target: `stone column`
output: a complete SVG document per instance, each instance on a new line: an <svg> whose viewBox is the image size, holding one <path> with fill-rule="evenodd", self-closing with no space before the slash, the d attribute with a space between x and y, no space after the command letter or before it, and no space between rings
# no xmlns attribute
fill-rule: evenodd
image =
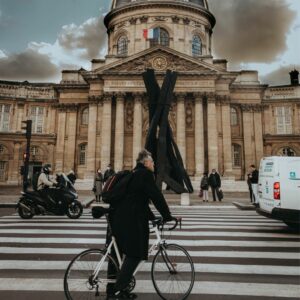
<svg viewBox="0 0 300 300"><path fill-rule="evenodd" d="M218 170L218 138L217 121L215 96L211 96L208 98L207 111L207 115L208 145L208 162L209 170L210 172L213 168L217 170Z"/></svg>
<svg viewBox="0 0 300 300"><path fill-rule="evenodd" d="M89 114L88 131L88 135L87 156L87 162L86 166L85 177L86 179L90 179L94 177L96 164L95 162L96 160L96 139L97 119L97 103L90 103L89 106Z"/></svg>
<svg viewBox="0 0 300 300"><path fill-rule="evenodd" d="M243 114L243 127L244 147L244 152L245 158L244 156L245 164L245 171L247 172L248 169L250 165L254 163L254 154L252 150L253 149L252 144L253 143L252 138L252 129L253 125L252 120L252 113L250 109L242 106Z"/></svg>
<svg viewBox="0 0 300 300"><path fill-rule="evenodd" d="M124 164L123 160L124 154L124 103L125 99L123 94L118 94L116 100L116 114L115 135L115 152L114 163L115 163L114 167L115 171L119 171L123 170L123 166Z"/></svg>
<svg viewBox="0 0 300 300"><path fill-rule="evenodd" d="M111 129L112 99L112 95L108 94L105 94L103 100L102 122L101 137L101 170L105 170L107 166L110 162L111 148Z"/></svg>
<svg viewBox="0 0 300 300"><path fill-rule="evenodd" d="M229 100L226 99L222 106L221 105L222 113L222 122L223 140L223 144L224 164L224 175L227 176L231 176L232 174L232 146L231 129L230 108L230 104Z"/></svg>
<svg viewBox="0 0 300 300"><path fill-rule="evenodd" d="M255 139L256 157L256 165L258 168L261 158L262 158L264 154L263 137L262 122L262 118L260 109L255 111L254 112L254 127Z"/></svg>
<svg viewBox="0 0 300 300"><path fill-rule="evenodd" d="M194 176L200 176L203 174L204 170L204 130L203 109L203 100L202 95L196 93L195 98L195 155L196 171L196 175Z"/></svg>
<svg viewBox="0 0 300 300"><path fill-rule="evenodd" d="M68 139L66 144L65 163L65 171L68 172L72 169L73 170L74 170L75 164L76 142L77 121L77 107L72 107L68 113Z"/></svg>
<svg viewBox="0 0 300 300"><path fill-rule="evenodd" d="M18 103L17 106L17 126L16 131L20 132L22 129L21 130L22 124L22 123L24 115L24 104L22 103Z"/></svg>
<svg viewBox="0 0 300 300"><path fill-rule="evenodd" d="M184 94L181 94L177 95L177 119L176 138L177 144L183 160L184 166L186 166L186 126L185 105L185 99Z"/></svg>
<svg viewBox="0 0 300 300"><path fill-rule="evenodd" d="M59 124L57 133L56 152L55 172L60 172L64 171L64 156L65 144L65 140L66 128L65 130L66 124L66 112L64 109L60 109L58 115L58 124Z"/></svg>
<svg viewBox="0 0 300 300"><path fill-rule="evenodd" d="M15 103L12 108L14 112L15 113L9 115L13 117L11 121L10 119L11 127L12 128L10 128L12 132L16 132L17 131L18 119L18 107L17 103Z"/></svg>
<svg viewBox="0 0 300 300"><path fill-rule="evenodd" d="M21 143L19 142L15 142L14 144L13 155L13 159L12 164L11 173L9 177L10 179L10 183L13 183L18 184L19 175L19 171L20 153Z"/></svg>
<svg viewBox="0 0 300 300"><path fill-rule="evenodd" d="M132 156L133 154L133 165L135 165L135 161L138 155L142 148L142 95L140 94L135 94L134 97L134 112L133 131L133 151Z"/></svg>
<svg viewBox="0 0 300 300"><path fill-rule="evenodd" d="M299 104L295 103L293 107L293 134L297 135L300 134L300 120L299 115L300 117L299 112L300 108Z"/></svg>

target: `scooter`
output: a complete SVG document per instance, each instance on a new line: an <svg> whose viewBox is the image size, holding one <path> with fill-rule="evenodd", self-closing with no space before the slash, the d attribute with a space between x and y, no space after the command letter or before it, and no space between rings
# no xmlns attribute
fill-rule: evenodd
<svg viewBox="0 0 300 300"><path fill-rule="evenodd" d="M31 191L23 192L17 205L17 210L20 217L24 219L31 219L35 215L60 215L58 216L67 215L70 219L75 219L79 218L82 214L83 210L82 204L77 200L78 196L75 189L73 185L66 175L62 173L62 174L58 176L58 184L56 188L49 188L44 191L43 195L38 191Z"/></svg>

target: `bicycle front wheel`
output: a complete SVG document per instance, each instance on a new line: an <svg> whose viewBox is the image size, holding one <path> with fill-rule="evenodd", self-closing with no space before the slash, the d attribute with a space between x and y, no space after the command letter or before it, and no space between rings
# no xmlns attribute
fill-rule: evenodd
<svg viewBox="0 0 300 300"><path fill-rule="evenodd" d="M183 300L187 298L191 292L194 284L195 276L193 261L187 251L181 246L174 244L166 244L161 246L159 250L154 257L152 265L151 274L155 290L162 299L167 300Z"/></svg>
<svg viewBox="0 0 300 300"><path fill-rule="evenodd" d="M66 271L64 278L64 290L67 300L92 299L102 300L106 299L106 291L115 283L117 274L119 270L118 266L114 258L104 252L104 251L96 249L90 249L78 254L70 263ZM98 271L96 275L95 274L96 268Z"/></svg>

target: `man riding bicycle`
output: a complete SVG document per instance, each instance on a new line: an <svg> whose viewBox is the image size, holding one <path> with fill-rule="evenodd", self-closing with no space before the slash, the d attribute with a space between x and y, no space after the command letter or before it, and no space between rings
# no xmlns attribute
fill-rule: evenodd
<svg viewBox="0 0 300 300"><path fill-rule="evenodd" d="M150 198L156 208L162 216L165 222L174 220L170 212L169 208L163 195L156 185L154 175L154 163L150 152L143 150L139 154L137 160L137 164L133 171L132 178L128 184L126 196L116 208L111 217L112 230L117 242L120 251L126 256L123 263L115 284L107 287L107 299L135 299L137 296L133 293L126 292L126 289L130 282L134 272L140 261L148 259L149 239L149 220L153 220L154 216L149 206Z"/></svg>

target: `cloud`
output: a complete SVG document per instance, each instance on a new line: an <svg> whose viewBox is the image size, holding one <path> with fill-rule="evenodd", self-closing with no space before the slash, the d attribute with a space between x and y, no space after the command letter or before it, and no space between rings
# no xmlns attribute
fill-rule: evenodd
<svg viewBox="0 0 300 300"><path fill-rule="evenodd" d="M0 78L11 80L26 80L39 81L52 80L59 81L60 77L60 71L64 69L79 69L80 67L89 68L91 59L103 56L106 48L106 31L103 22L103 16L96 18L92 18L77 26L73 24L63 26L61 31L58 35L57 39L53 44L42 42L30 42L26 50L17 54L8 54L0 49Z"/></svg>
<svg viewBox="0 0 300 300"><path fill-rule="evenodd" d="M241 1L231 0L222 1L218 0L210 0L210 8L216 17L217 21L213 36L214 48L214 52L218 57L228 59L231 64L235 64L257 62L270 62L276 59L287 50L287 35L296 16L296 12L291 10L286 0L245 0Z"/></svg>
<svg viewBox="0 0 300 300"><path fill-rule="evenodd" d="M103 16L97 18L92 18L86 21L82 24L78 26L74 24L63 26L62 30L58 38L59 45L65 49L70 51L79 49L83 50L81 56L86 59L90 59L98 57L102 48L106 46L107 35L103 23Z"/></svg>
<svg viewBox="0 0 300 300"><path fill-rule="evenodd" d="M6 80L24 80L45 81L45 79L53 78L57 76L59 71L57 66L52 63L47 55L38 53L32 49L27 49L23 52L18 54L11 54L0 58L0 78Z"/></svg>
<svg viewBox="0 0 300 300"><path fill-rule="evenodd" d="M272 86L277 85L289 85L290 83L290 77L289 73L296 68L298 70L300 70L300 65L296 66L294 65L290 65L282 67L264 76L261 76L261 81Z"/></svg>

